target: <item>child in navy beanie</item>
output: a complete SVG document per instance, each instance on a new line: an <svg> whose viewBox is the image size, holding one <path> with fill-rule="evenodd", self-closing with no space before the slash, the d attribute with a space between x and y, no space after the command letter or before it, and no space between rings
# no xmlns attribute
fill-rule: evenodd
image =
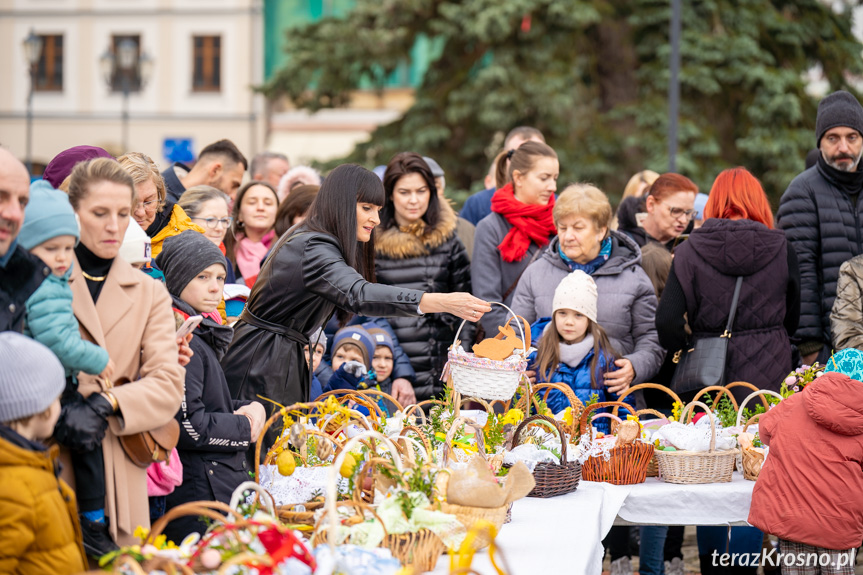
<svg viewBox="0 0 863 575"><path fill-rule="evenodd" d="M75 214L66 194L55 189L45 180L32 183L30 190L30 200L25 211L25 218L18 237L20 246L36 255L54 272L45 279L26 302L25 333L50 349L59 359L66 371L66 376L76 376L79 371L107 379L113 374L114 365L105 349L82 339L72 307L73 294L69 283L73 261L73 250L79 239L79 228Z"/></svg>

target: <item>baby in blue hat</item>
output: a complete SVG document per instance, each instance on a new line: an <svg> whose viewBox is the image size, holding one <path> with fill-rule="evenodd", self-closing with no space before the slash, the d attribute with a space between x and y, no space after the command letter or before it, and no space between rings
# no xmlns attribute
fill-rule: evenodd
<svg viewBox="0 0 863 575"><path fill-rule="evenodd" d="M78 322L72 310L72 293L69 280L73 263L73 251L79 239L79 228L76 216L66 194L53 188L47 181L41 180L31 184L29 202L25 210L25 218L18 237L18 244L41 259L53 271L26 302L25 334L46 346L57 356L66 371L66 376L76 375L79 371L109 379L115 369L106 350L81 338Z"/></svg>

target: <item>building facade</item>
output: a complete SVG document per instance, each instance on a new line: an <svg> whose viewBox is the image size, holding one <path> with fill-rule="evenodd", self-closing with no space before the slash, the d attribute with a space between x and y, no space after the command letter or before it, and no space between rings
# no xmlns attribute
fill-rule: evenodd
<svg viewBox="0 0 863 575"><path fill-rule="evenodd" d="M0 91L0 143L25 160L29 138L35 168L68 147L81 144L100 145L116 155L128 150L145 152L162 165L170 159L166 154L195 155L207 144L221 138L231 138L248 157L262 150L266 132L265 99L251 89L263 81L264 44L261 0L0 0L0 76L8 88ZM32 31L40 39L41 48L33 73L32 138L27 137L27 101L31 83L24 41ZM107 53L118 61L122 46L137 58L148 56L152 64L130 73L110 69ZM124 100L128 105L128 122L123 121Z"/></svg>

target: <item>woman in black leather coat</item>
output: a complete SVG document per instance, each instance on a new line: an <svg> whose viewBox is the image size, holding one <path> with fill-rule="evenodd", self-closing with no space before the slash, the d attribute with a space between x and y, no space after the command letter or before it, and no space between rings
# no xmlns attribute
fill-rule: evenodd
<svg viewBox="0 0 863 575"><path fill-rule="evenodd" d="M457 216L447 202L439 197L431 170L422 157L416 153L404 152L395 156L388 165L383 179L386 198L381 215L381 226L376 237L376 273L379 283L434 292L471 291L470 262L464 246L456 234ZM416 373L413 389L415 400L425 400L442 391L440 376L459 323L454 317L442 314L392 318L390 322ZM470 340L471 330L463 330L459 337L463 342ZM397 389L394 382L393 390L399 395L412 391Z"/></svg>
<svg viewBox="0 0 863 575"><path fill-rule="evenodd" d="M380 223L379 212L384 203L384 189L378 177L360 166L343 165L336 168L326 179L309 211L306 221L283 235L264 264L235 330L231 345L222 361L232 398L254 400L261 396L286 406L299 401L309 401L311 374L303 353L303 346L309 344L309 336L335 312L343 323L354 313L369 316L416 316L426 313L448 313L476 322L491 306L467 293L433 293L372 283L374 279L374 228ZM265 445L272 445L278 434L271 430ZM270 416L276 405L267 403Z"/></svg>

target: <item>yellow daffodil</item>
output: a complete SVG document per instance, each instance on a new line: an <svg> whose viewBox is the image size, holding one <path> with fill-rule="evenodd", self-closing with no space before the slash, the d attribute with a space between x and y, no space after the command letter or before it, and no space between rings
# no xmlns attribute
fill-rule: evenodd
<svg viewBox="0 0 863 575"><path fill-rule="evenodd" d="M524 413L519 409L515 408L509 410L504 416L501 421L501 424L505 425L508 424L516 425L521 422L524 418Z"/></svg>
<svg viewBox="0 0 863 575"><path fill-rule="evenodd" d="M144 528L144 527L139 525L134 531L133 536L138 539L142 541L146 540L149 535L149 529Z"/></svg>
<svg viewBox="0 0 863 575"><path fill-rule="evenodd" d="M573 411L571 407L567 407L564 411L562 419L563 423L567 425L573 425Z"/></svg>

